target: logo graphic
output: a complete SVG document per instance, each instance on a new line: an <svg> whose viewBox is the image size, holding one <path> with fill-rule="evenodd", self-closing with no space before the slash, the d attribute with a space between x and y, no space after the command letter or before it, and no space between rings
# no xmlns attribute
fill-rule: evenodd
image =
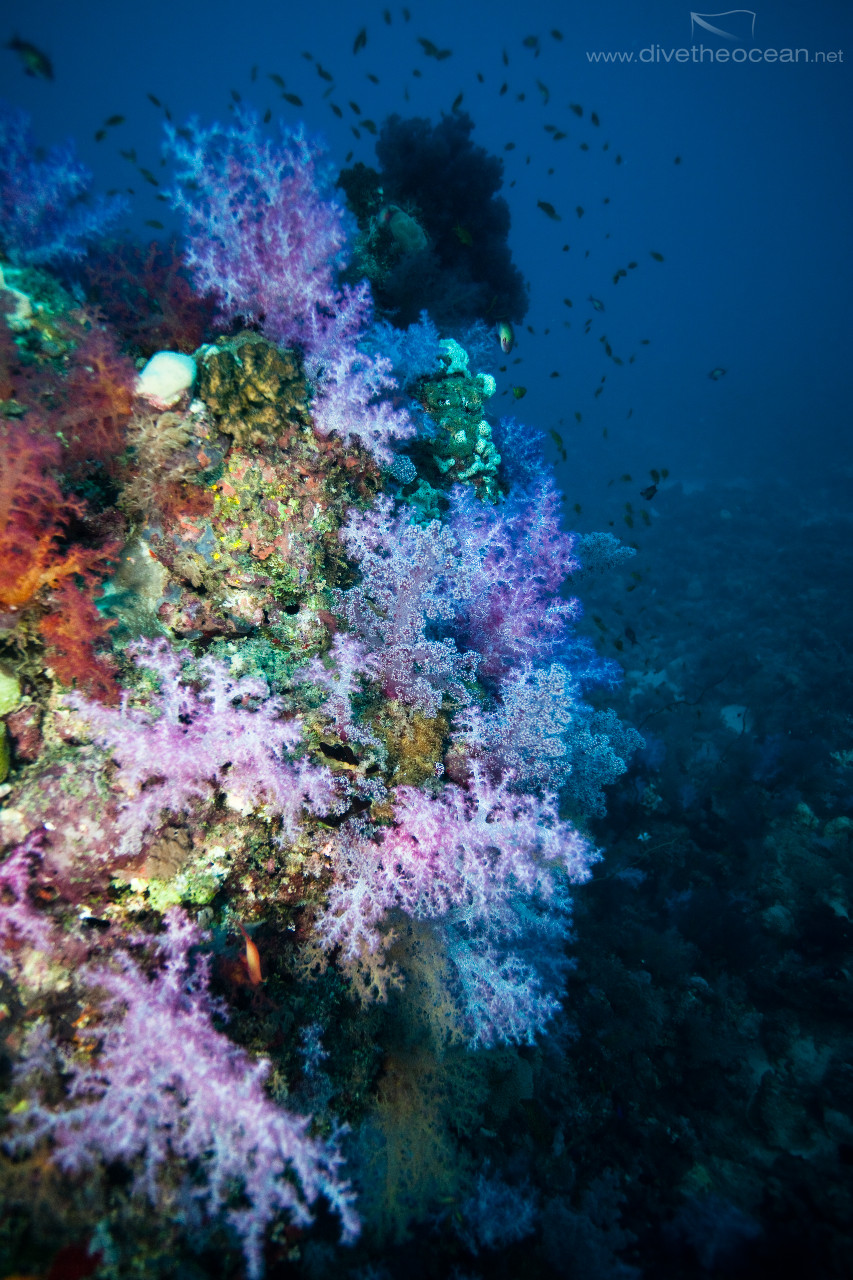
<svg viewBox="0 0 853 1280"><path fill-rule="evenodd" d="M691 25L691 38L695 38L696 28L698 27L705 31L727 39L745 43L747 39L754 41L755 11L740 9L711 14L702 14L690 11ZM735 31L727 30L715 23L720 19L726 19L728 27L735 26Z"/></svg>

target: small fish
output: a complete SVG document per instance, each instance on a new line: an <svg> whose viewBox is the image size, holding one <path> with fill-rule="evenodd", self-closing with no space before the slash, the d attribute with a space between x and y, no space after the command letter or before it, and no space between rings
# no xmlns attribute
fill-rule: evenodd
<svg viewBox="0 0 853 1280"><path fill-rule="evenodd" d="M238 926L245 941L246 952L245 959L251 985L258 986L263 982L259 952L257 947L247 933L242 924L238 922Z"/></svg>
<svg viewBox="0 0 853 1280"><path fill-rule="evenodd" d="M158 109L162 109L163 104L155 95L151 93L147 93L147 97L152 104Z"/></svg>
<svg viewBox="0 0 853 1280"><path fill-rule="evenodd" d="M95 132L94 136L94 140L98 142L102 141L107 135L107 130L102 128Z"/></svg>
<svg viewBox="0 0 853 1280"><path fill-rule="evenodd" d="M360 127L375 136L377 132L377 126L372 120L364 118L360 122Z"/></svg>
<svg viewBox="0 0 853 1280"><path fill-rule="evenodd" d="M625 626L624 633L626 638L628 639L632 646L636 646L638 642L634 630L628 625Z"/></svg>
<svg viewBox="0 0 853 1280"><path fill-rule="evenodd" d="M553 38L558 41L562 41L564 37L562 33L559 29L553 29L549 32Z"/></svg>
<svg viewBox="0 0 853 1280"><path fill-rule="evenodd" d="M241 96L238 91L232 88L230 91L231 98L236 104L240 104L242 100Z"/></svg>
<svg viewBox="0 0 853 1280"><path fill-rule="evenodd" d="M353 47L353 54L357 54L362 49L366 46L367 40L367 32L366 27L362 27L359 31L355 39Z"/></svg>
<svg viewBox="0 0 853 1280"><path fill-rule="evenodd" d="M144 225L159 230L164 230L164 224L157 220L152 219L150 220L146 220Z"/></svg>
<svg viewBox="0 0 853 1280"><path fill-rule="evenodd" d="M51 60L40 50L30 42L26 41L15 35L5 46L8 50L16 52L20 57L23 64L25 74L30 77L51 80L55 79Z"/></svg>
<svg viewBox="0 0 853 1280"><path fill-rule="evenodd" d="M674 159L674 164L679 166L682 162L682 157L678 154Z"/></svg>
<svg viewBox="0 0 853 1280"><path fill-rule="evenodd" d="M547 201L538 200L537 205L550 219L560 221L561 217L551 203Z"/></svg>
<svg viewBox="0 0 853 1280"><path fill-rule="evenodd" d="M458 222L453 228L453 232L461 243L467 246L473 245L473 238L470 232Z"/></svg>
<svg viewBox="0 0 853 1280"><path fill-rule="evenodd" d="M582 506L579 502L573 503L573 509L577 515L582 514Z"/></svg>
<svg viewBox="0 0 853 1280"><path fill-rule="evenodd" d="M268 78L282 90L285 88L285 80L277 73L269 73Z"/></svg>
<svg viewBox="0 0 853 1280"><path fill-rule="evenodd" d="M599 299L589 295L588 300L593 306L596 311L601 312L605 312L605 304Z"/></svg>
<svg viewBox="0 0 853 1280"><path fill-rule="evenodd" d="M259 69L257 65L253 65L251 69L250 76L250 80L253 84L257 81L258 69Z"/></svg>
<svg viewBox="0 0 853 1280"><path fill-rule="evenodd" d="M601 124L598 116L596 112L591 112L590 116L590 120L593 125L597 127Z"/></svg>
<svg viewBox="0 0 853 1280"><path fill-rule="evenodd" d="M584 208L581 206L577 206L575 211L578 217L581 218L584 216Z"/></svg>
<svg viewBox="0 0 853 1280"><path fill-rule="evenodd" d="M572 301L568 298L564 298L563 301L564 305L571 308L573 305Z"/></svg>
<svg viewBox="0 0 853 1280"><path fill-rule="evenodd" d="M374 85L379 85L380 82L378 77L372 73L366 73L366 78L371 81Z"/></svg>
<svg viewBox="0 0 853 1280"><path fill-rule="evenodd" d="M281 95L283 99L292 105L300 107L304 105L302 100L297 94L286 92Z"/></svg>
<svg viewBox="0 0 853 1280"><path fill-rule="evenodd" d="M520 400L527 394L527 388L523 386L513 386L512 393L515 399Z"/></svg>
<svg viewBox="0 0 853 1280"><path fill-rule="evenodd" d="M485 82L484 77L481 72L477 72L476 75L478 82L482 84Z"/></svg>
<svg viewBox="0 0 853 1280"><path fill-rule="evenodd" d="M658 488L657 484L653 484L640 491L640 496L646 500L651 501L657 492Z"/></svg>
<svg viewBox="0 0 853 1280"><path fill-rule="evenodd" d="M539 46L539 38L534 34L523 39L522 43L525 48L536 50L538 54Z"/></svg>
<svg viewBox="0 0 853 1280"><path fill-rule="evenodd" d="M621 154L617 154L615 158L615 164L620 165L622 164L623 160Z"/></svg>
<svg viewBox="0 0 853 1280"><path fill-rule="evenodd" d="M441 50L431 41L422 37L418 37L418 42L422 47L426 55L434 58L439 61L443 60L452 55L452 50L448 49Z"/></svg>
<svg viewBox="0 0 853 1280"><path fill-rule="evenodd" d="M104 123L106 127L115 127L125 122L125 117L122 115L111 115Z"/></svg>
<svg viewBox="0 0 853 1280"><path fill-rule="evenodd" d="M349 101L348 105L353 112L357 115L361 115L361 108L353 101Z"/></svg>
<svg viewBox="0 0 853 1280"><path fill-rule="evenodd" d="M351 131L358 141L361 139L361 134L359 129L355 126L351 126Z"/></svg>
<svg viewBox="0 0 853 1280"><path fill-rule="evenodd" d="M504 67L509 65L509 60L507 52L505 47L502 52L502 59Z"/></svg>
<svg viewBox="0 0 853 1280"><path fill-rule="evenodd" d="M160 186L158 179L146 168L138 166L138 170L145 180L154 186Z"/></svg>
<svg viewBox="0 0 853 1280"><path fill-rule="evenodd" d="M582 105L575 103L570 103L569 106L576 116L580 118L583 116L583 109Z"/></svg>
<svg viewBox="0 0 853 1280"><path fill-rule="evenodd" d="M514 332L510 322L506 320L501 320L498 325L497 336L498 336L501 348L504 354L509 354L513 348L514 344Z"/></svg>
<svg viewBox="0 0 853 1280"><path fill-rule="evenodd" d="M547 87L544 83L537 79L536 81L536 85L543 97L543 105L547 106L550 99L550 93Z"/></svg>
<svg viewBox="0 0 853 1280"><path fill-rule="evenodd" d="M509 151L514 150L516 146L516 142L510 142L504 145L504 151Z"/></svg>
<svg viewBox="0 0 853 1280"><path fill-rule="evenodd" d="M661 477L661 473L656 469L651 469L649 473L655 485L659 484Z"/></svg>
<svg viewBox="0 0 853 1280"><path fill-rule="evenodd" d="M599 386L594 393L594 398L598 398L603 392L603 387Z"/></svg>
<svg viewBox="0 0 853 1280"><path fill-rule="evenodd" d="M331 109L335 115L339 118L343 118L343 113L341 108L333 103L329 103Z"/></svg>
<svg viewBox="0 0 853 1280"><path fill-rule="evenodd" d="M574 411L574 417L579 424L582 420L582 415L579 411Z"/></svg>
<svg viewBox="0 0 853 1280"><path fill-rule="evenodd" d="M132 148L127 150L118 150L121 157L135 164L137 161L137 153L135 149Z"/></svg>
<svg viewBox="0 0 853 1280"><path fill-rule="evenodd" d="M334 76L317 62L317 71L320 78L329 83L333 82Z"/></svg>
<svg viewBox="0 0 853 1280"><path fill-rule="evenodd" d="M715 367L707 375L711 380L718 381L727 373L726 369L721 367Z"/></svg>
<svg viewBox="0 0 853 1280"><path fill-rule="evenodd" d="M459 110L464 96L464 92L459 92L453 102L451 106L451 111L455 113Z"/></svg>
<svg viewBox="0 0 853 1280"><path fill-rule="evenodd" d="M391 26L392 22L392 17L390 11L387 9L383 9L383 17L387 25ZM408 11L404 11L404 13ZM408 21L408 17L406 20Z"/></svg>
<svg viewBox="0 0 853 1280"><path fill-rule="evenodd" d="M556 130L552 136L552 140L556 141L564 139L567 135L564 131Z"/></svg>
<svg viewBox="0 0 853 1280"><path fill-rule="evenodd" d="M656 251L650 251L650 255L655 261L660 262L664 262L664 256L660 253Z"/></svg>
<svg viewBox="0 0 853 1280"><path fill-rule="evenodd" d="M407 7L403 7L401 11L403 15L404 19L407 23L410 21L411 15L409 10Z"/></svg>
<svg viewBox="0 0 853 1280"><path fill-rule="evenodd" d="M499 96L503 96L508 90L508 85L505 81L500 88L499 92Z"/></svg>
<svg viewBox="0 0 853 1280"><path fill-rule="evenodd" d="M271 108L267 108L263 118L263 123L267 124L271 122L272 117L272 113Z"/></svg>
<svg viewBox="0 0 853 1280"><path fill-rule="evenodd" d="M303 51L301 55L304 59L310 62L314 61L313 55L309 52Z"/></svg>
<svg viewBox="0 0 853 1280"><path fill-rule="evenodd" d="M626 420L631 418L633 413L633 408L629 408L628 412L626 416Z"/></svg>
<svg viewBox="0 0 853 1280"><path fill-rule="evenodd" d="M596 615L592 615L592 620L599 629L600 631L605 632L607 629L606 625L603 621L600 616Z"/></svg>

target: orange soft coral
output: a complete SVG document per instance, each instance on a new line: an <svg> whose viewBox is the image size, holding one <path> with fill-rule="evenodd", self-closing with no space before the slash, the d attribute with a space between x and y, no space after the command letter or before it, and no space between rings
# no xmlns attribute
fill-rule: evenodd
<svg viewBox="0 0 853 1280"><path fill-rule="evenodd" d="M70 520L83 516L84 506L79 500L63 495L54 474L62 460L61 446L54 436L36 430L36 414L28 414L27 423L11 423L0 430L0 607L13 613L31 601L43 586L53 586L75 574L90 580L98 571L105 557L105 551L76 545L62 547L62 540Z"/></svg>

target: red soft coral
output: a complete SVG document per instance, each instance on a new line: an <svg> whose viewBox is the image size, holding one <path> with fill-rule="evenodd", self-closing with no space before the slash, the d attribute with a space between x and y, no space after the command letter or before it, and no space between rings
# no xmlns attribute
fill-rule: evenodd
<svg viewBox="0 0 853 1280"><path fill-rule="evenodd" d="M54 436L48 434L35 414L28 414L26 423L7 424L0 434L0 606L13 613L31 601L43 586L54 586L73 575L80 575L90 581L102 571L104 559L111 554L112 548L86 548L79 545L62 547L62 539L71 520L84 516L84 506L79 500L63 495L54 474L62 462L61 446Z"/></svg>
<svg viewBox="0 0 853 1280"><path fill-rule="evenodd" d="M110 655L96 652L116 623L102 618L93 599L67 578L54 595L50 612L39 623L39 631L46 643L48 659L55 673L63 684L76 687L103 704L114 705L119 701L120 690L115 678L116 664Z"/></svg>
<svg viewBox="0 0 853 1280"><path fill-rule="evenodd" d="M109 331L93 324L73 355L71 369L63 390L64 403L60 413L62 433L68 445L68 458L73 471L86 470L94 463L102 465L113 475L126 445L126 431L131 413L136 375L133 363L119 351Z"/></svg>
<svg viewBox="0 0 853 1280"><path fill-rule="evenodd" d="M103 312L125 341L147 358L163 348L192 354L201 344L212 327L216 306L212 295L198 296L194 291L175 241L165 246L154 241L149 246L127 242L90 255L81 268L89 297Z"/></svg>

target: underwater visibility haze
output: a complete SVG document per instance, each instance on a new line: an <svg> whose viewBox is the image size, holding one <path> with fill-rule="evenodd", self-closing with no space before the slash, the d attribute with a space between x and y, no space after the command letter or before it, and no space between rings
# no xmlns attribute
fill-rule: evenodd
<svg viewBox="0 0 853 1280"><path fill-rule="evenodd" d="M55 4L11 2L0 33L0 1277L6 1280L261 1280L471 1280L849 1276L853 1270L853 864L851 269L850 11L838 3L702 14L670 3L350 5Z"/></svg>

